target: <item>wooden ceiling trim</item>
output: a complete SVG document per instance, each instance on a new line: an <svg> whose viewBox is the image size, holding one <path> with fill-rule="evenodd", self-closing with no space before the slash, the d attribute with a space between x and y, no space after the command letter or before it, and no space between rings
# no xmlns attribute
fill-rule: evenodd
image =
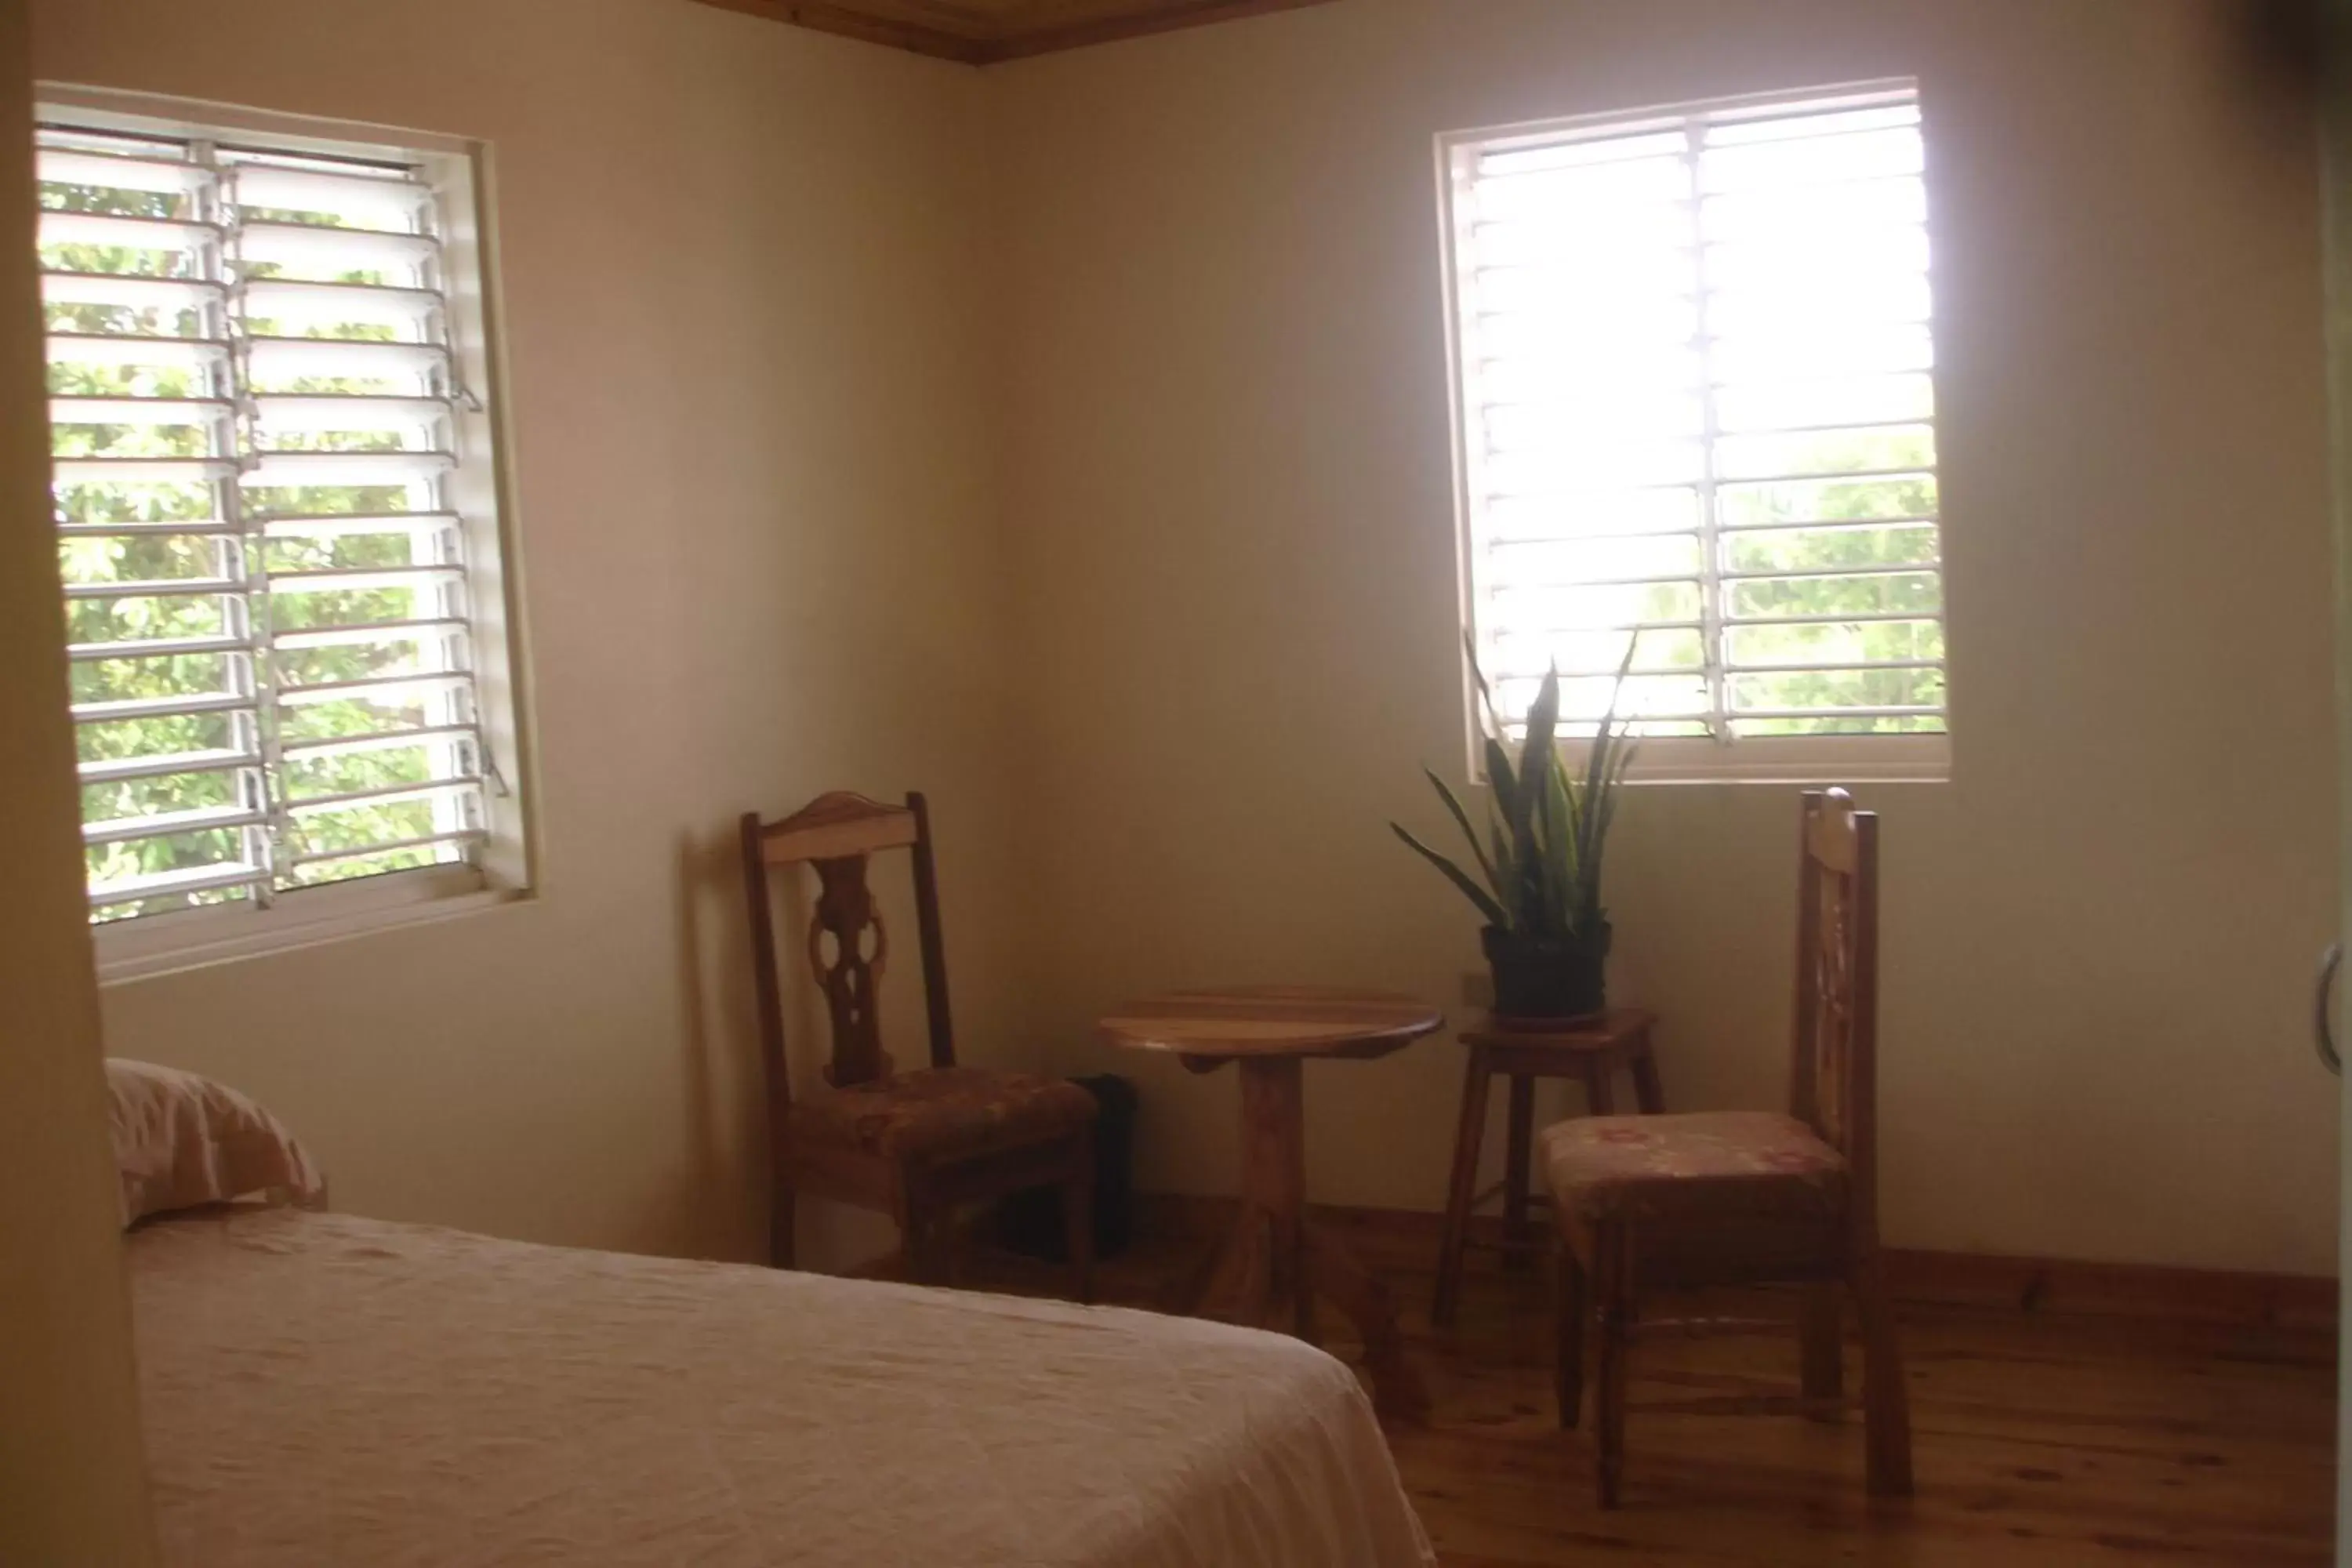
<svg viewBox="0 0 2352 1568"><path fill-rule="evenodd" d="M1325 4L1334 0L1161 0L1149 8L1131 14L1028 31L1012 31L989 41L980 63L992 63L1237 20Z"/></svg>
<svg viewBox="0 0 2352 1568"><path fill-rule="evenodd" d="M897 18L873 16L846 6L804 0L698 0L698 3L934 58L971 65L987 64L992 40Z"/></svg>
<svg viewBox="0 0 2352 1568"><path fill-rule="evenodd" d="M930 57L978 66L1328 4L1333 0L1136 0L1135 9L1076 21L1023 26L1016 17L994 23L973 12L970 27L935 25L897 14L904 5L873 0L875 9L823 0L698 0L703 4Z"/></svg>

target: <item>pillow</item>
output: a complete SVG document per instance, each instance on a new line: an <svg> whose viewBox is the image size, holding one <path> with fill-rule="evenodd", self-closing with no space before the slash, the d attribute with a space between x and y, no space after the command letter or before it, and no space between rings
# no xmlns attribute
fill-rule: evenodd
<svg viewBox="0 0 2352 1568"><path fill-rule="evenodd" d="M279 1121L251 1099L202 1076L141 1062L110 1058L107 1064L111 1100L111 1127L126 1226L151 1215L256 1196L314 1206L324 1203L324 1179L300 1145Z"/></svg>

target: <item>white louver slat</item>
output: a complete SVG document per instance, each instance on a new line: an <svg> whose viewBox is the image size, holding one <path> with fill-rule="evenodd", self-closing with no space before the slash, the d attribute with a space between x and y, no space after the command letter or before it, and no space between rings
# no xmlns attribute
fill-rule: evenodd
<svg viewBox="0 0 2352 1568"><path fill-rule="evenodd" d="M446 350L435 343L363 339L350 340L248 334L240 344L249 391L280 391L289 384L313 379L342 380L362 384L362 391L420 382L431 383L446 377L449 360Z"/></svg>
<svg viewBox="0 0 2352 1568"><path fill-rule="evenodd" d="M208 372L226 367L233 346L223 338L194 339L130 333L51 331L46 342L50 365L91 365Z"/></svg>
<svg viewBox="0 0 2352 1568"><path fill-rule="evenodd" d="M43 212L37 225L38 243L44 247L69 245L82 245L128 250L194 255L217 246L220 237L218 226L208 222L53 209ZM200 192L209 185L208 178L190 188ZM121 160L125 167L136 166L139 160ZM113 160L89 160L87 166ZM85 188L106 189L117 187L95 185Z"/></svg>
<svg viewBox="0 0 2352 1568"><path fill-rule="evenodd" d="M1560 669L1568 733L1588 732L1612 699L1639 726L1655 775L1727 776L1733 753L1774 760L1763 776L1797 776L1806 742L1867 737L1896 777L1941 765L1947 724L1924 135L1916 89L1893 85L1448 138L1450 270L1458 374L1467 616L1506 720L1516 724L1549 668ZM1631 649L1631 672L1621 690L1612 677Z"/></svg>
<svg viewBox="0 0 2352 1568"><path fill-rule="evenodd" d="M36 137L57 492L94 915L104 920L238 900L261 908L313 883L470 860L486 836L491 770L476 700L466 530L446 489L460 462L457 421L466 397L451 351L436 193L415 160L256 150L244 136L214 141L48 121Z"/></svg>
<svg viewBox="0 0 2352 1568"><path fill-rule="evenodd" d="M142 157L132 151L83 152L59 145L42 145L37 148L37 178L51 185L97 187L121 191L168 194L190 194L207 188L214 177L211 170L182 157ZM56 213L54 208L43 214L45 221Z"/></svg>
<svg viewBox="0 0 2352 1568"><path fill-rule="evenodd" d="M353 268L387 272L423 266L437 257L438 242L431 235L325 226L310 224L251 221L240 226L240 254L248 261L300 267Z"/></svg>
<svg viewBox="0 0 2352 1568"><path fill-rule="evenodd" d="M119 306L133 311L198 311L218 305L224 292L221 284L205 280L51 270L44 275L42 292L45 303Z"/></svg>

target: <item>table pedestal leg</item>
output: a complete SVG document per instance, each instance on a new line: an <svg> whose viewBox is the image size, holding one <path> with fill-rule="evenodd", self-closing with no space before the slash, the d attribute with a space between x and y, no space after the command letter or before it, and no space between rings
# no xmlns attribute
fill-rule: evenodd
<svg viewBox="0 0 2352 1568"><path fill-rule="evenodd" d="M1213 1264L1190 1310L1193 1315L1254 1327L1259 1326L1268 1283L1269 1238L1265 1214L1244 1201L1234 1227L1213 1256Z"/></svg>
<svg viewBox="0 0 2352 1568"><path fill-rule="evenodd" d="M1239 1214L1193 1308L1197 1314L1246 1326L1276 1329L1316 1342L1315 1297L1328 1298L1351 1320L1362 1340L1378 1405L1385 1413L1418 1417L1428 1414L1429 1398L1404 1357L1393 1303L1384 1287L1349 1251L1336 1236L1306 1217L1302 1062L1293 1056L1242 1058L1243 1194Z"/></svg>
<svg viewBox="0 0 2352 1568"><path fill-rule="evenodd" d="M1300 1224L1304 1206L1303 1066L1296 1057L1243 1061L1241 1076L1243 1141L1242 1197L1236 1219L1196 1306L1197 1314L1249 1326L1294 1330L1306 1312Z"/></svg>

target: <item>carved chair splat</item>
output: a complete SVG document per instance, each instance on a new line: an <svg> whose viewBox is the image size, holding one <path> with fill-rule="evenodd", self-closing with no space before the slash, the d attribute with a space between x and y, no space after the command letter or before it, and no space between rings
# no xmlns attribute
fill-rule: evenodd
<svg viewBox="0 0 2352 1568"><path fill-rule="evenodd" d="M1076 1298L1091 1295L1094 1100L1076 1085L1044 1077L957 1065L928 804L919 792L898 806L836 791L773 823L746 813L740 826L753 961L754 991L771 1127L772 1260L780 1268L795 1266L795 1199L806 1194L890 1214L899 1226L911 1270L919 1279L939 1274L936 1241L955 1209L1041 1185L1060 1187ZM824 1002L831 1039L824 1094L796 1100L791 1087L770 870L811 865L819 882L805 935L806 958ZM873 857L903 848L911 854L929 1067L902 1074L883 1044L878 1004L891 953L890 933L868 879Z"/></svg>

